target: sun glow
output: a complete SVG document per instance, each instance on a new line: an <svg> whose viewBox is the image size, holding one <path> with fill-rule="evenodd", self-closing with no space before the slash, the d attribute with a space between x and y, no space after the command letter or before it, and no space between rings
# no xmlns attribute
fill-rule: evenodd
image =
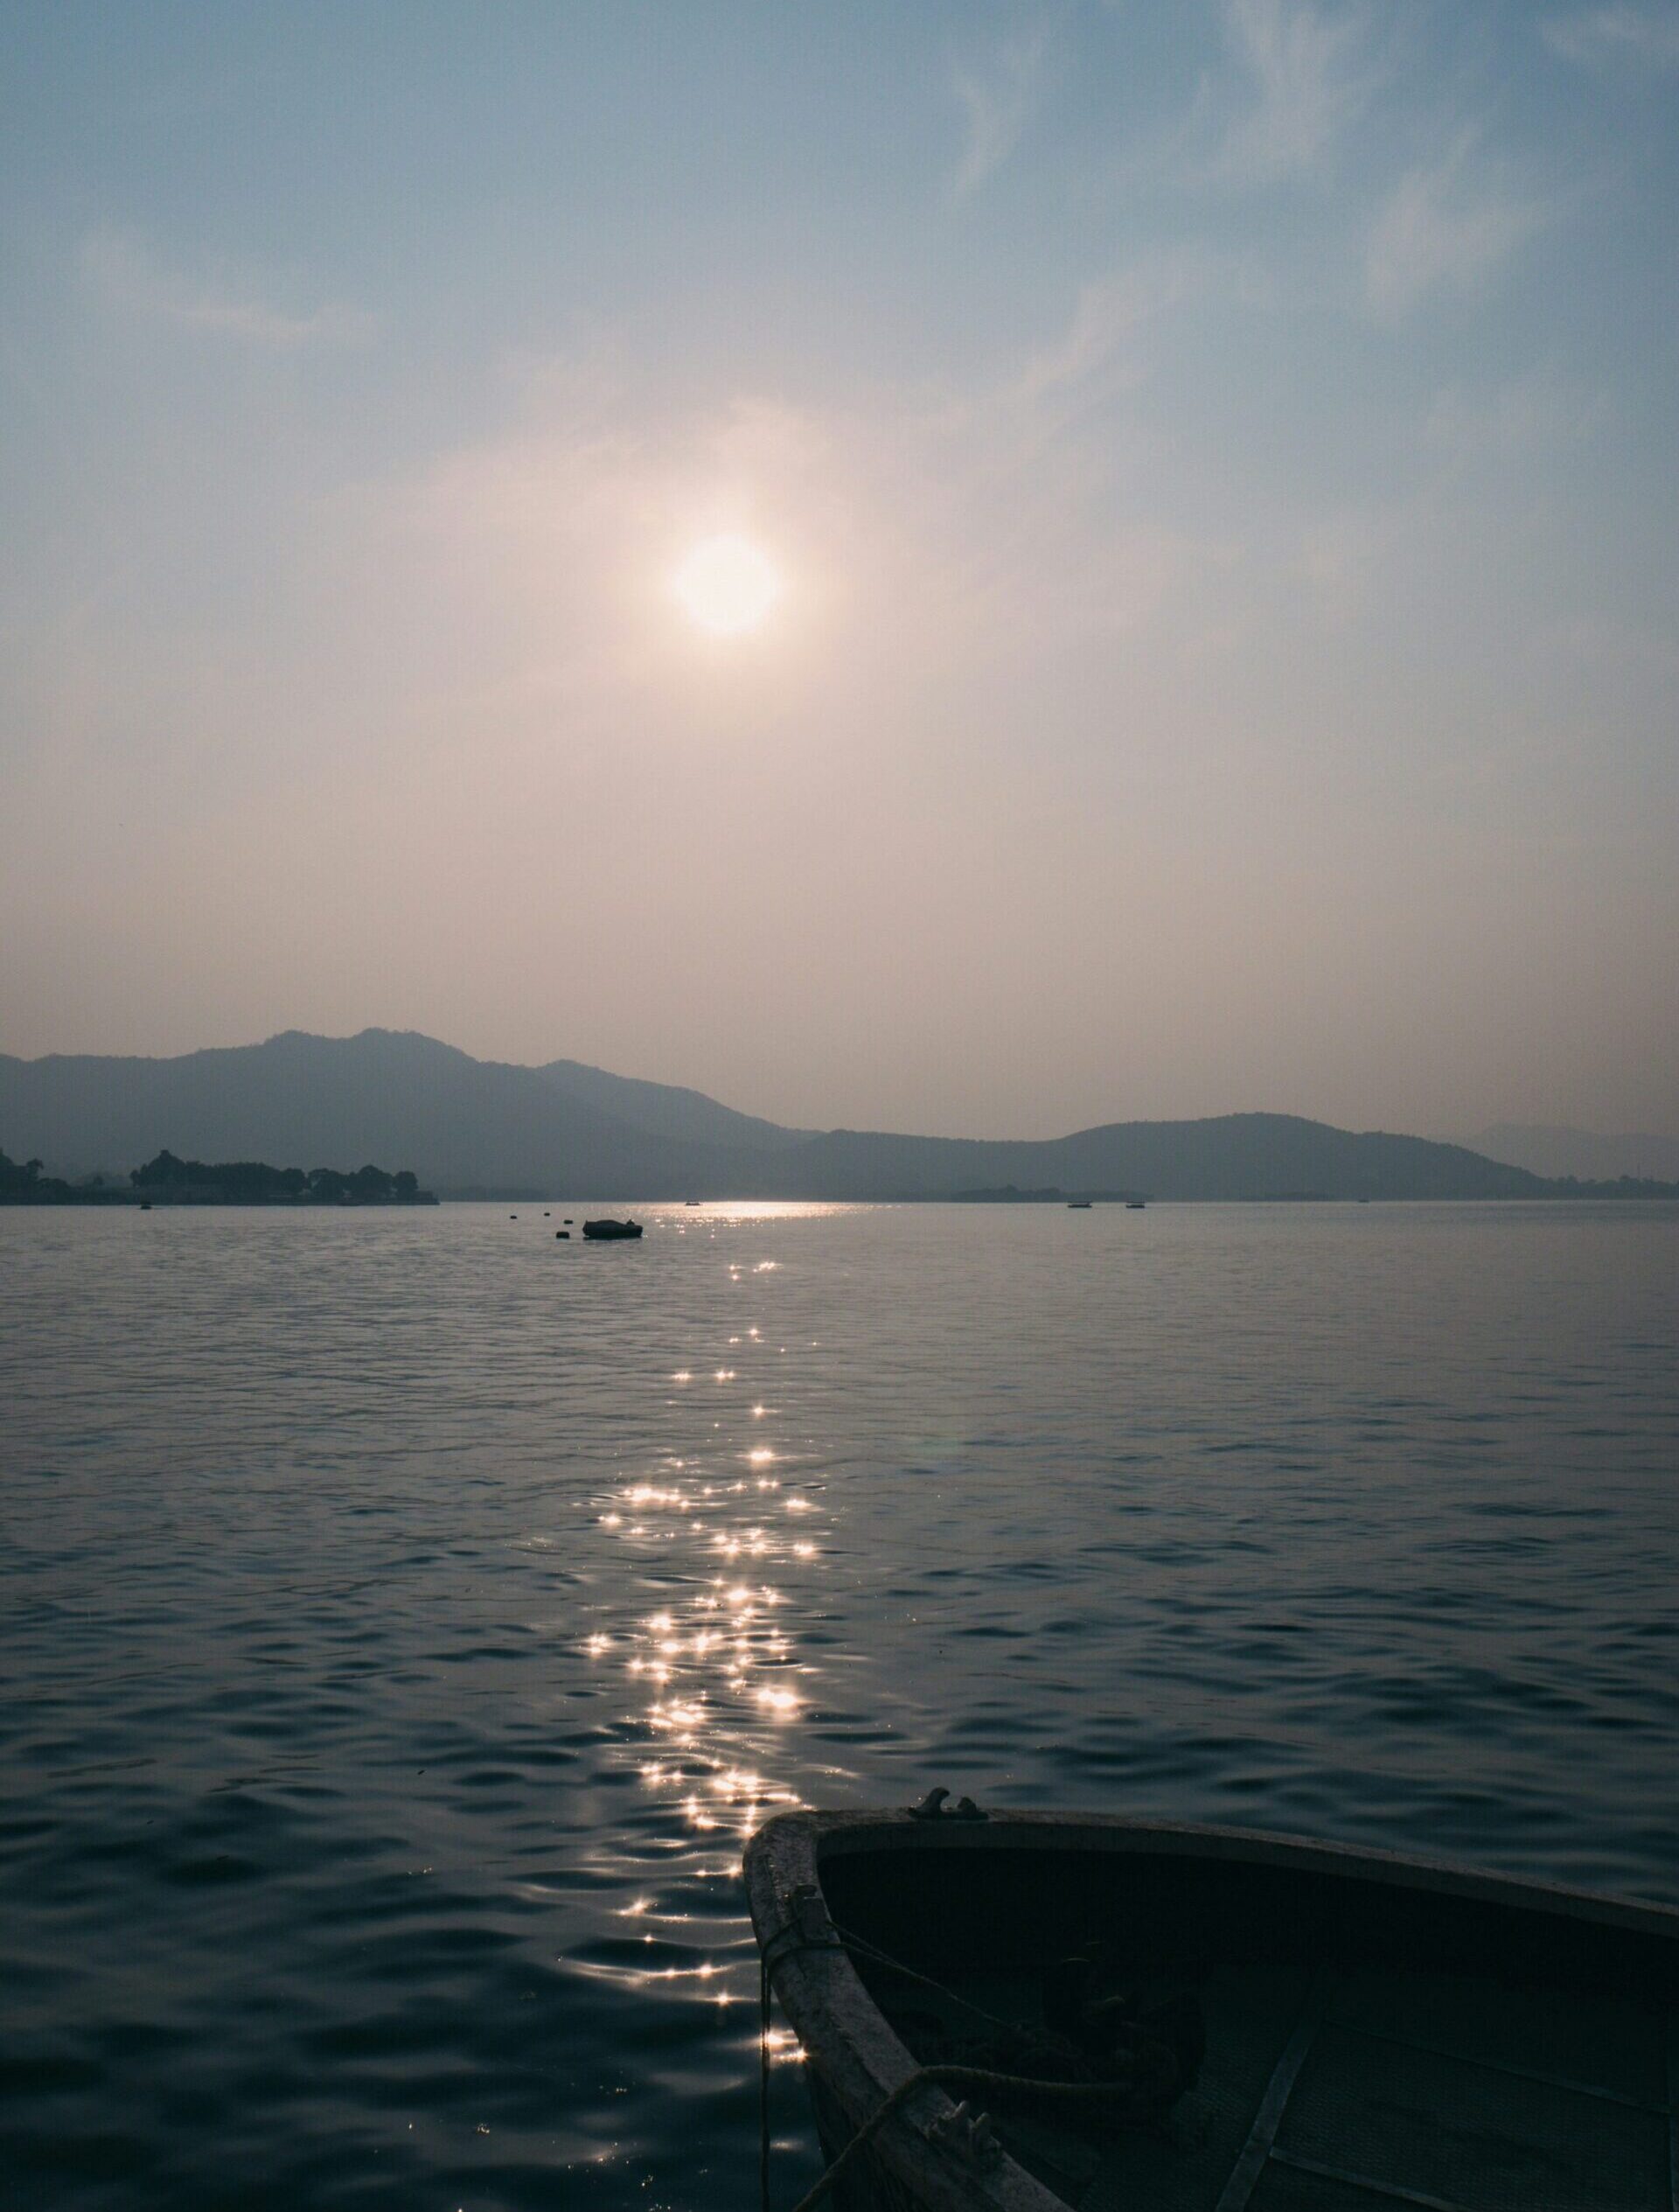
<svg viewBox="0 0 1679 2212"><path fill-rule="evenodd" d="M739 636L760 627L784 595L779 573L761 548L741 535L727 534L707 539L693 547L677 568L672 581L674 595L689 618L700 629L716 637Z"/></svg>

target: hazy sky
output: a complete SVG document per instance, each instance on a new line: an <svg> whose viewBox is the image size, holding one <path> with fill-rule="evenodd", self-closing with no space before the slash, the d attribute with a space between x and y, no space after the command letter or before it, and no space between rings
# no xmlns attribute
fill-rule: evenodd
<svg viewBox="0 0 1679 2212"><path fill-rule="evenodd" d="M0 3L0 1050L171 1052L299 1028L411 1027L508 1060L568 1056L705 1089L779 1120L1028 1136L1111 1119L1264 1107L1442 1133L1507 1119L1679 1129L1679 6L1286 4L548 4ZM720 639L695 625L671 581L693 549L722 535L755 548L780 590L759 627Z"/></svg>

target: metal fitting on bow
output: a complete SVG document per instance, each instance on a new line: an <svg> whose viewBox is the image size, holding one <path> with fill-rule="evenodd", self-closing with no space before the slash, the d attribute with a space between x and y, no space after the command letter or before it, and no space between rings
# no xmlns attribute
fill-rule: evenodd
<svg viewBox="0 0 1679 2212"><path fill-rule="evenodd" d="M1001 2156L1001 2146L996 2137L989 2113L973 2113L965 2099L930 2124L926 2131L929 2140L979 2166L993 2164Z"/></svg>
<svg viewBox="0 0 1679 2212"><path fill-rule="evenodd" d="M920 1820L958 1819L975 1821L986 1819L987 1816L970 1797L965 1795L946 1811L945 1802L950 1797L950 1790L941 1785L930 1789L918 1804L907 1808L909 1817Z"/></svg>

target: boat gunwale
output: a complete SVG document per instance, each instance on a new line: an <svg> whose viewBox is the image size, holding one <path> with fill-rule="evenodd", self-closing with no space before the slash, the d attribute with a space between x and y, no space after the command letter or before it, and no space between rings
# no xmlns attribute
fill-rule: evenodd
<svg viewBox="0 0 1679 2212"><path fill-rule="evenodd" d="M892 1852L1031 1850L1057 1853L1177 1857L1314 1874L1640 1935L1672 1948L1679 1971L1679 1908L1358 1845L1296 1838L1258 1830L1160 1821L1125 1815L1007 1810L979 1819L913 1818L907 1810L793 1811L772 1818L749 1839L742 1865L760 1955L777 1938L797 1935L791 1899L807 1884L824 1895L820 1871L826 1860ZM809 2063L853 2129L860 2127L921 2065L881 2013L841 1941L818 1944L789 1942L768 1968L771 1985ZM1067 2212L1065 2202L1007 2153L989 2168L958 2160L928 2132L954 2108L944 2090L930 2085L911 2097L878 2130L871 2150L910 2201L931 2212Z"/></svg>

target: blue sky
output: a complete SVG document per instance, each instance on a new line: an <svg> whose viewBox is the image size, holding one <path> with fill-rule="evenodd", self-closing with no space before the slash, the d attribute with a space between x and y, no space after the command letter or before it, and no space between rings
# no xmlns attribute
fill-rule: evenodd
<svg viewBox="0 0 1679 2212"><path fill-rule="evenodd" d="M1650 6L630 6L135 4L0 8L0 1049L171 1051L299 1027L418 1026L495 1057L572 1057L702 1087L784 1120L1041 1134L1099 1119L1269 1106L1446 1132L1502 1118L1677 1128L1679 513L1679 8ZM695 634L667 587L687 548L722 531L760 545L785 586L762 632L722 641Z"/></svg>

